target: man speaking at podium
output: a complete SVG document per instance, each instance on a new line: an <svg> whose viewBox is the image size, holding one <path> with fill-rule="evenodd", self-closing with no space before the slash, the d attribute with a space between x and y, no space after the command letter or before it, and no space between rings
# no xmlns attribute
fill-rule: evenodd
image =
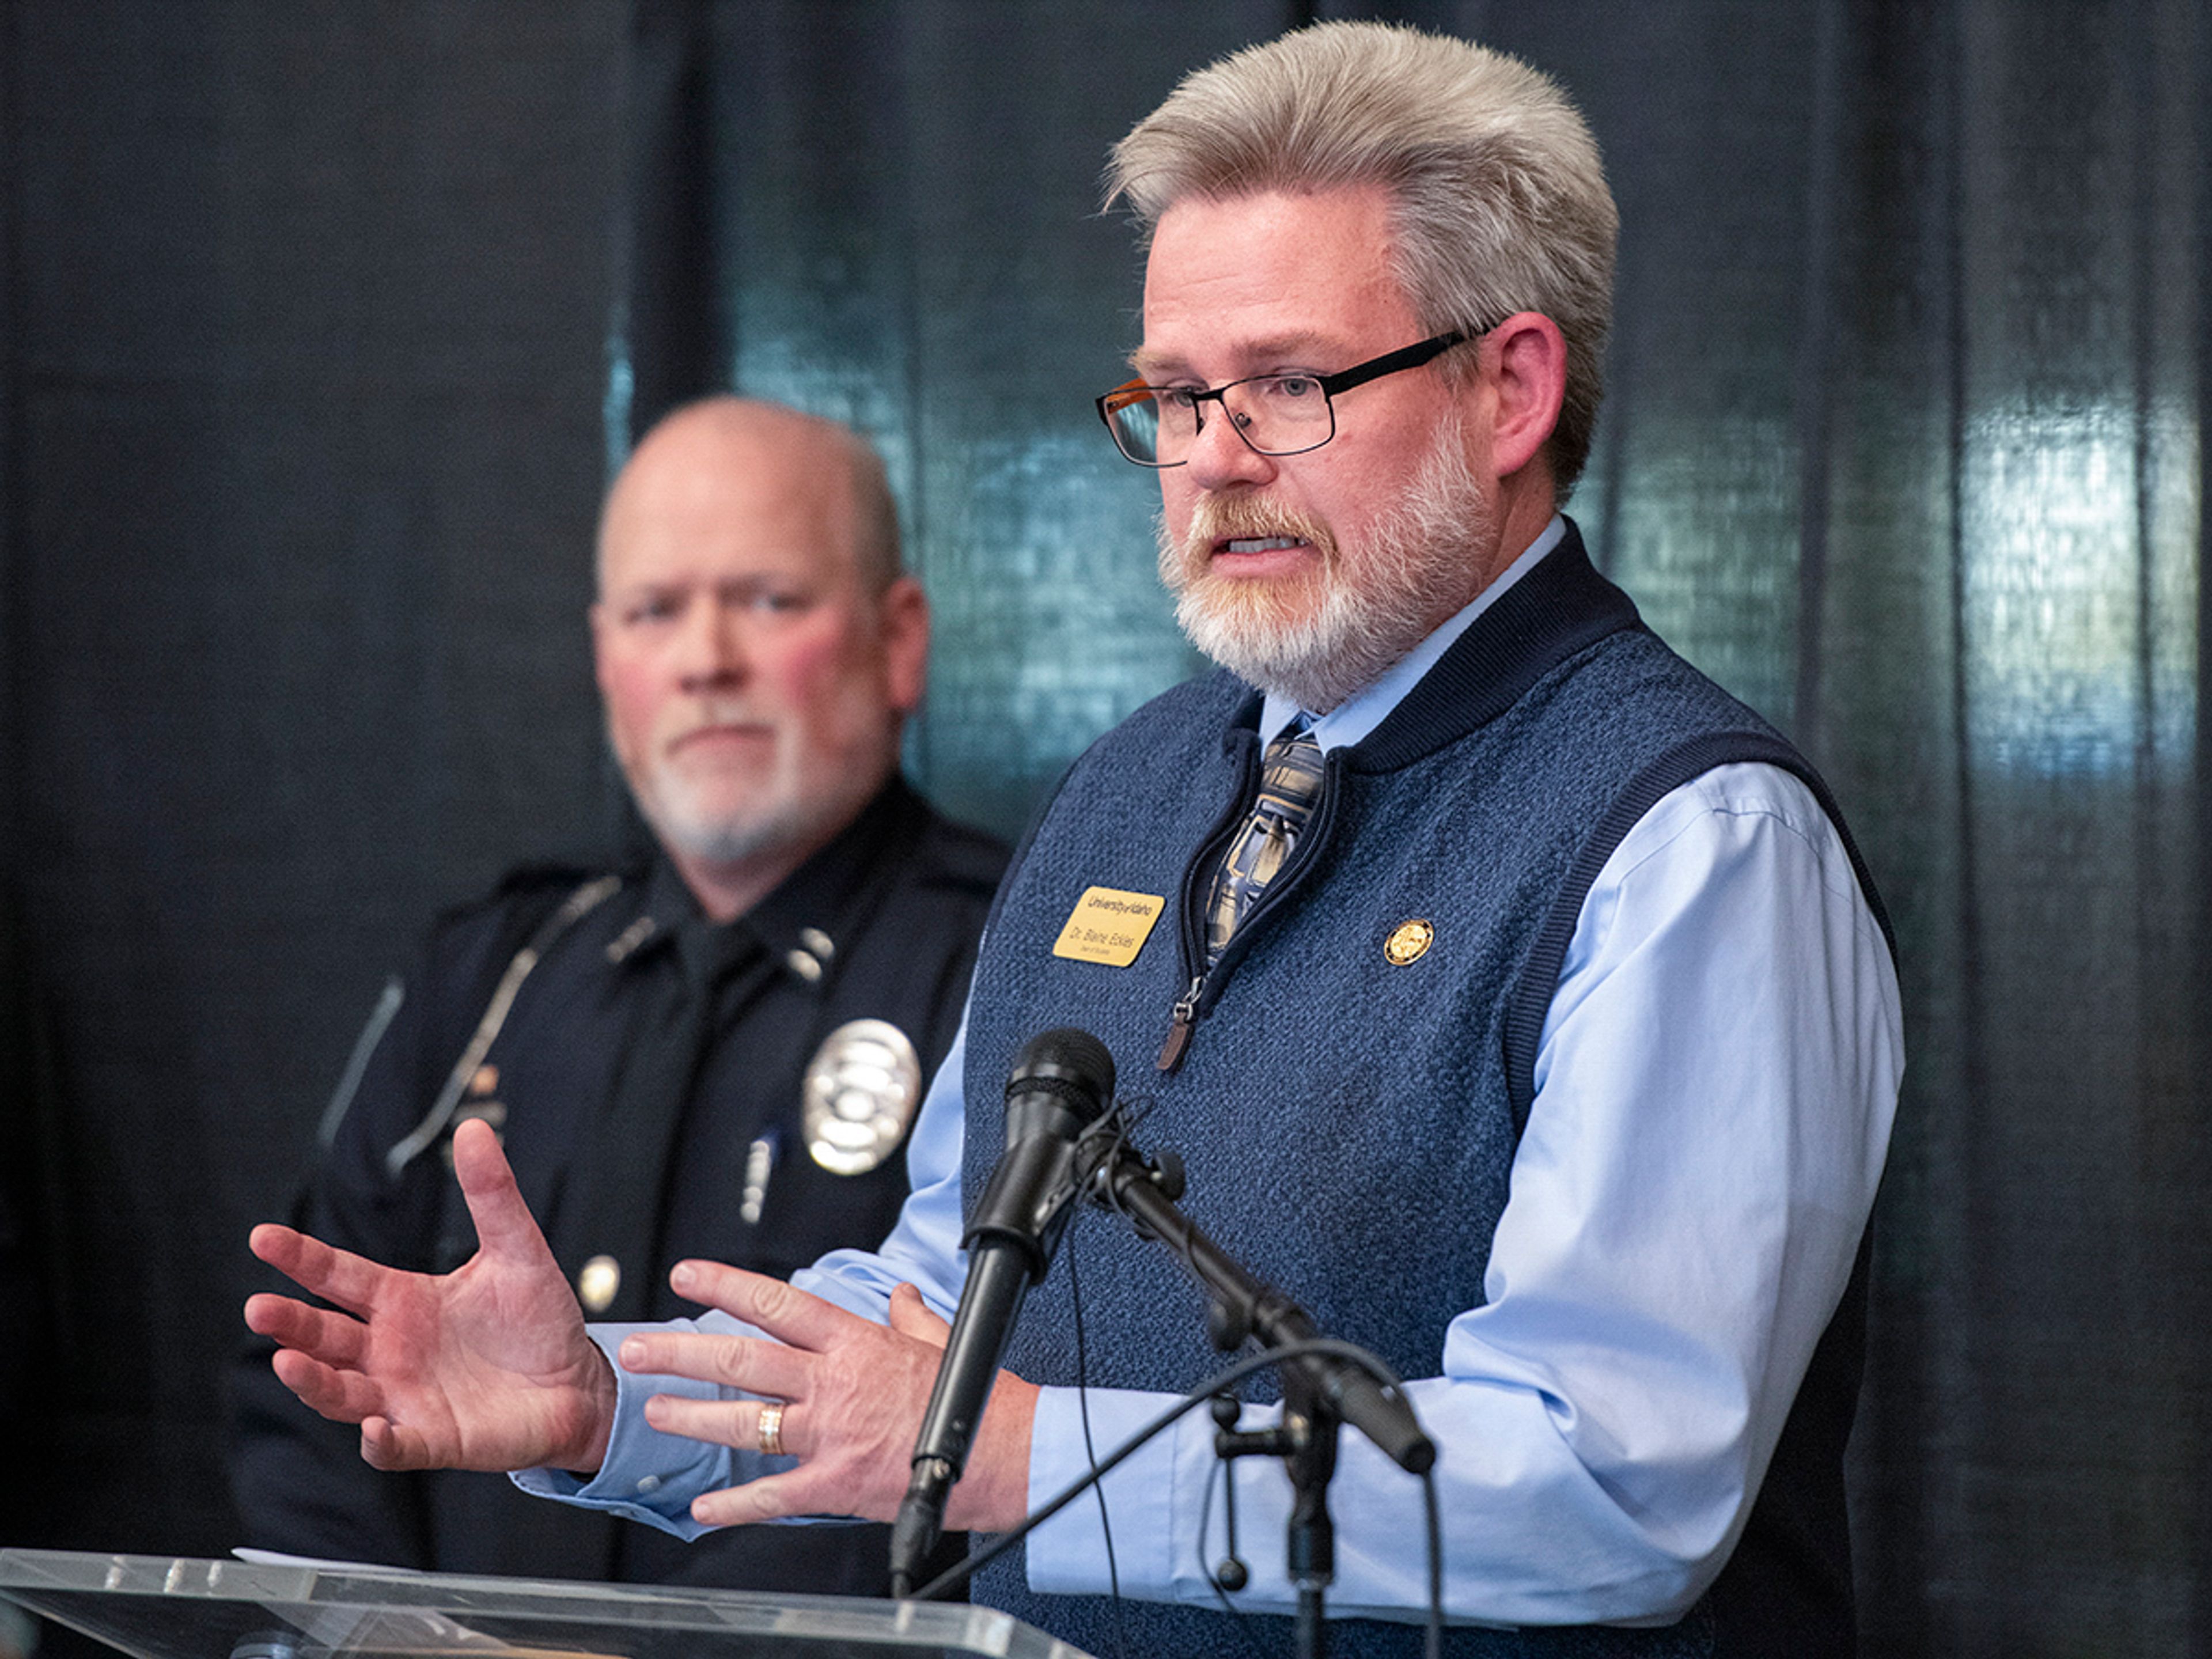
<svg viewBox="0 0 2212 1659"><path fill-rule="evenodd" d="M681 1531L812 1514L894 1515L964 1265L961 1215L994 1167L1012 1058L1038 1031L1074 1024L1103 1039L1145 1117L1143 1143L1188 1163L1187 1212L1234 1257L1399 1371L1438 1453L1449 1652L1844 1655L1854 1640L1841 1463L1857 1389L1869 1214L1902 1067L1896 986L1880 915L1823 785L1787 742L1659 643L1558 512L1589 452L1608 312L1616 214L1585 124L1547 79L1482 48L1377 24L1330 24L1294 33L1192 76L1115 149L1111 181L1151 241L1135 378L1098 402L1127 459L1159 471L1163 572L1188 632L1224 669L1168 693L1102 739L1069 770L999 895L959 1042L936 1079L912 1144L915 1194L880 1252L835 1254L788 1285L705 1262L679 1265L674 1288L715 1310L694 1324L586 1331L485 1134L455 1142L484 1251L450 1279L405 1279L278 1228L257 1231L256 1251L354 1316L258 1297L248 1321L283 1344L279 1375L386 1466L525 1467L525 1485ZM1285 1627L1239 1632L1220 1608L1280 1615L1293 1601L1278 1550L1290 1489L1272 1461L1234 1465L1248 1587L1218 1592L1199 1551L1224 1536L1210 1425L1201 1416L1141 1453L1044 1527L976 1581L975 1595L1092 1650L1178 1656L1283 1650ZM1199 1295L1161 1247L1096 1215L1078 1225L1015 1332L945 1522L1005 1530L1214 1368ZM1358 1434L1345 1434L1330 1498L1337 1527L1331 1651L1415 1653L1427 1594L1419 1488Z"/></svg>

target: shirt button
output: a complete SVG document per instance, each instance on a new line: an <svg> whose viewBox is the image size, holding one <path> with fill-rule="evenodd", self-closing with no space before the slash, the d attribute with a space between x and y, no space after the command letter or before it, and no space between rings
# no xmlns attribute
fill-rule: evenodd
<svg viewBox="0 0 2212 1659"><path fill-rule="evenodd" d="M611 1255L596 1255L586 1261L578 1274L577 1289L580 1302L586 1314L596 1315L605 1312L613 1302L620 1286L622 1276L619 1264Z"/></svg>

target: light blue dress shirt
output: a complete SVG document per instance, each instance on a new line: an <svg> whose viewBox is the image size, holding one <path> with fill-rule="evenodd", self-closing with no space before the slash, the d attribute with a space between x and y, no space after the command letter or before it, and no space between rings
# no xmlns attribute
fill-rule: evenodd
<svg viewBox="0 0 2212 1659"><path fill-rule="evenodd" d="M1717 1576L1745 1520L1813 1350L1844 1291L1883 1164L1903 1064L1899 996L1888 951L1835 830L1802 782L1775 768L1740 763L1710 771L1665 796L1632 828L1600 872L1582 908L1534 1062L1536 1093L1490 1255L1483 1304L1455 1317L1444 1334L1443 1374L1408 1385L1419 1416L1437 1445L1448 1615L1497 1624L1663 1623L1683 1613ZM908 1152L913 1195L880 1251L838 1251L794 1278L801 1287L879 1321L895 1284L909 1280L949 1319L962 1285L963 1041L957 1041L929 1090ZM1199 1547L1202 1527L1217 1560L1225 1535L1211 1417L1197 1411L1105 1481L1121 1593L1213 1606ZM621 1413L602 1472L589 1484L547 1470L517 1476L526 1486L691 1534L690 1498L766 1471L767 1459L653 1432L641 1414L650 1393L716 1394L686 1379L633 1377L617 1368ZM1427 1602L1419 1486L1347 1431L1329 1498L1338 1532L1331 1613L1417 1619ZM1083 1413L1102 1455L1170 1403L1152 1393L1044 1389L1031 1438L1030 1501L1039 1505L1086 1471ZM1476 617L1559 542L1558 519L1496 583L1369 689L1313 723L1322 749L1356 742L1376 726ZM1253 1579L1234 1601L1257 1611L1295 1610L1280 1550L1291 1488L1273 1460L1236 1463L1239 1540ZM1109 1585L1097 1504L1073 1504L1029 1539L1028 1579L1039 1591L1105 1594ZM1260 735L1272 738L1297 711L1269 697ZM611 1357L628 1327L592 1327ZM1247 1407L1246 1427L1273 1420L1274 1408ZM744 1328L711 1313L697 1328Z"/></svg>

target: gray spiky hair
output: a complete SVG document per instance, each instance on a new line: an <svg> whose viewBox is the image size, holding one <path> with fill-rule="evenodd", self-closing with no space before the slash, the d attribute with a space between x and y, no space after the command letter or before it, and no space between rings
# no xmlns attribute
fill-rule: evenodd
<svg viewBox="0 0 2212 1659"><path fill-rule="evenodd" d="M1382 185L1393 197L1392 270L1428 331L1474 327L1525 309L1548 315L1565 335L1568 356L1565 406L1547 447L1559 496L1564 501L1587 459L1602 392L1601 355L1609 325L1618 216L1589 126L1555 82L1514 58L1467 42L1398 25L1359 21L1322 23L1239 52L1189 76L1111 152L1107 202L1127 201L1147 235L1176 200ZM1461 354L1441 360L1446 373L1466 373Z"/></svg>

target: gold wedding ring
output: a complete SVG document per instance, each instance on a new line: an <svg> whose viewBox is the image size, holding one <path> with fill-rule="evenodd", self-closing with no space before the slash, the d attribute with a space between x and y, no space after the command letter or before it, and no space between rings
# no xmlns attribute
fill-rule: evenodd
<svg viewBox="0 0 2212 1659"><path fill-rule="evenodd" d="M781 1432L784 1410L783 1402L769 1401L763 1405L759 1414L757 1426L758 1449L767 1456L781 1456L785 1455Z"/></svg>

